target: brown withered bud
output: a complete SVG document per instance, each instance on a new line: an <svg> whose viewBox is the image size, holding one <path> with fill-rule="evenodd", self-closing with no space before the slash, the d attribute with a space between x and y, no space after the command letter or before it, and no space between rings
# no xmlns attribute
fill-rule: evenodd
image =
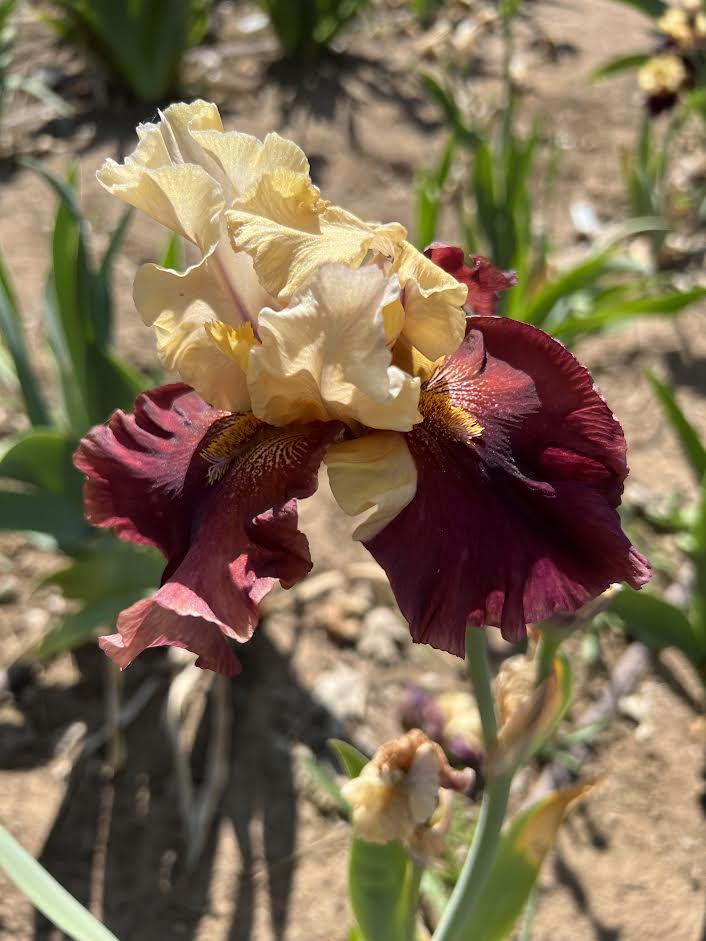
<svg viewBox="0 0 706 941"><path fill-rule="evenodd" d="M450 791L466 792L472 784L473 772L469 769L461 771L451 767L440 745L430 739L420 729L413 729L399 737L382 745L358 777L346 783L341 791L351 807L353 828L358 837L369 842L385 843L400 839L414 855L423 858L441 851L450 820Z"/></svg>

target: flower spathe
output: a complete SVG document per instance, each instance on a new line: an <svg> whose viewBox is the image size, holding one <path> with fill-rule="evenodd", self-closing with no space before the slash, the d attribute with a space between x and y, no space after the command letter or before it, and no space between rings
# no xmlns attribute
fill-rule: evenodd
<svg viewBox="0 0 706 941"><path fill-rule="evenodd" d="M460 249L434 244L423 255L406 242L402 226L367 223L323 200L309 177L307 160L297 146L272 134L263 141L223 129L215 106L199 103L168 107L158 124L142 126L137 151L121 165L109 161L99 174L104 186L194 243L201 259L183 273L146 265L136 278L135 299L143 318L154 326L160 357L185 382L140 395L132 417L119 412L83 439L75 463L85 475L87 518L126 539L158 546L168 561L160 590L121 614L116 635L101 640L105 651L123 667L145 647L172 644L194 650L203 666L233 674L238 665L227 639L246 642L256 625L258 601L278 578L287 587L305 575L311 565L305 537L298 532L295 500L314 492L319 464L325 460L333 493L346 513L365 515L355 532L387 572L414 639L462 654L465 624L497 624L510 640L523 636L526 622L573 610L619 579L638 588L650 575L647 564L622 533L616 510L627 471L623 433L583 367L561 345L534 327L492 316L500 293L515 281L476 256L469 268Z"/></svg>

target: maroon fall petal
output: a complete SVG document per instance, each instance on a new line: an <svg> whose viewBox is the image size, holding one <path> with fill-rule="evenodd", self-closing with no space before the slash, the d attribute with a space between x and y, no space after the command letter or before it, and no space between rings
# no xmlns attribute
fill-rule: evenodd
<svg viewBox="0 0 706 941"><path fill-rule="evenodd" d="M405 436L418 470L418 485L414 500L366 546L386 571L401 609L410 624L413 638L463 656L466 624L499 626L508 641L523 638L527 624L563 611L569 614L619 580L637 589L649 579L650 567L622 532L617 512L627 471L625 442L621 427L593 385L590 375L562 345L534 327L504 318L473 317L463 345L433 374L422 394L420 408L425 420ZM483 430L473 434L463 415L474 418Z"/></svg>
<svg viewBox="0 0 706 941"><path fill-rule="evenodd" d="M434 242L424 252L425 256L468 287L466 305L474 314L482 316L495 315L501 293L517 284L517 278L514 272L504 272L494 267L488 259L480 255L468 255L473 267L466 266L464 253L461 248Z"/></svg>
<svg viewBox="0 0 706 941"><path fill-rule="evenodd" d="M95 525L114 526L124 539L150 542L163 550L168 560L160 589L153 595L134 604L119 616L116 634L99 639L102 649L123 668L147 647L171 645L186 648L198 655L197 665L233 676L240 667L225 637L243 642L250 638L258 620L258 604L277 579L287 588L303 577L311 568L307 539L297 528L296 499L310 496L317 487L317 473L326 447L341 428L338 422L318 422L281 429L267 427L251 416L226 415L208 408L186 387L167 387L180 392L158 390L139 396L134 417L116 413L107 425L92 430L80 446L75 462L87 477L87 511ZM143 420L147 407L151 410L149 422Z"/></svg>
<svg viewBox="0 0 706 941"><path fill-rule="evenodd" d="M183 505L185 478L196 447L214 421L226 414L209 407L188 385L171 384L143 393L135 398L134 411L131 415L117 409L106 424L95 426L82 440L74 457L74 466L87 477L84 486L84 509L87 520L94 526L113 529L121 539L134 543L151 545L161 550L168 559L183 557L189 545L191 514ZM182 512L174 513L174 506L178 501Z"/></svg>

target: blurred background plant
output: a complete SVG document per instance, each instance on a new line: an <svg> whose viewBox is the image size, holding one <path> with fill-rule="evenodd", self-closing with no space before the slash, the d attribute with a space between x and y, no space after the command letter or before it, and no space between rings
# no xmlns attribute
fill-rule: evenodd
<svg viewBox="0 0 706 941"><path fill-rule="evenodd" d="M657 533L673 535L679 551L677 559L659 559L662 579L667 581L667 589L657 587L640 593L618 591L609 608L620 616L628 633L656 652L672 647L679 649L692 665L701 683L706 691L706 440L688 419L669 387L652 374L648 378L655 397L675 435L698 489L696 500L686 501L680 493L665 494L655 503L649 503L641 508L641 515Z"/></svg>
<svg viewBox="0 0 706 941"><path fill-rule="evenodd" d="M46 104L55 115L67 116L73 112L71 106L49 88L40 79L19 74L13 70L14 49L16 30L11 20L17 6L17 0L0 0L0 153L8 149L3 126L3 114L10 108L14 96L19 93L32 97Z"/></svg>
<svg viewBox="0 0 706 941"><path fill-rule="evenodd" d="M643 96L644 110L633 149L623 155L623 170L629 207L635 216L653 215L663 221L663 230L654 232L651 239L652 258L654 267L668 268L680 260L665 242L668 234L678 227L697 230L704 222L706 189L702 182L694 181L688 186L675 187L673 178L675 158L682 156L685 132L695 133L702 148L705 140L706 122L706 5L700 0L676 0L669 2L653 0L615 0L639 9L650 18L656 36L652 52L631 52L609 60L593 72L592 81L599 81L630 71L637 71L637 82ZM661 114L665 115L664 123L654 120Z"/></svg>
<svg viewBox="0 0 706 941"><path fill-rule="evenodd" d="M443 8L444 4L444 0L410 0L410 6L416 18L422 27L427 27L431 25L437 15Z"/></svg>
<svg viewBox="0 0 706 941"><path fill-rule="evenodd" d="M60 587L76 609L48 632L27 655L44 659L79 645L111 625L118 613L158 583L161 567L157 552L125 544L88 526L83 517L81 476L70 461L80 437L95 423L105 420L115 408L130 408L135 395L151 382L123 362L113 350L114 308L112 294L112 268L130 220L129 211L123 216L98 264L92 261L76 187L78 168L75 164L63 181L42 168L35 168L58 198L51 240L51 259L44 290L44 307L40 343L33 358L30 353L25 323L10 276L0 257L0 336L3 342L3 380L17 388L32 428L9 442L0 458L0 529L40 533L73 561L51 577L47 581Z"/></svg>
<svg viewBox="0 0 706 941"><path fill-rule="evenodd" d="M603 233L589 206L573 206L574 224L582 235L595 243L573 263L555 264L549 234L557 209L555 194L559 162L557 145L543 134L542 121L536 118L529 131L521 131L521 100L512 75L512 23L520 4L502 7L502 33L505 46L502 101L485 122L465 118L451 71L442 82L423 72L420 77L423 88L440 109L450 132L436 166L418 172L416 183L415 229L418 246L423 247L435 239L443 208L448 202L455 207L458 226L466 252L487 255L498 268L515 271L518 284L500 300L499 313L542 327L568 345L588 336L644 316L675 315L706 294L700 285L686 291L676 289L673 271L656 271L653 263L641 261L626 250L632 238L646 235L659 251L667 225L663 195L666 157L655 152L645 124L633 158L625 165L634 217Z"/></svg>
<svg viewBox="0 0 706 941"><path fill-rule="evenodd" d="M654 45L651 51L634 51L609 60L594 73L594 80L637 69L639 86L644 95L644 102L648 113L654 116L690 100L694 91L698 92L706 87L706 4L701 0L616 0L639 10L651 19L654 32Z"/></svg>
<svg viewBox="0 0 706 941"><path fill-rule="evenodd" d="M56 31L65 43L74 45L97 61L114 84L136 99L148 103L161 103L178 88L180 66L184 52L202 38L206 30L211 0L130 0L126 2L111 0L49 0L49 8L42 16Z"/></svg>
<svg viewBox="0 0 706 941"><path fill-rule="evenodd" d="M261 7L267 15L285 56L299 61L316 60L328 49L342 28L352 21L367 4L368 0L258 0Z"/></svg>

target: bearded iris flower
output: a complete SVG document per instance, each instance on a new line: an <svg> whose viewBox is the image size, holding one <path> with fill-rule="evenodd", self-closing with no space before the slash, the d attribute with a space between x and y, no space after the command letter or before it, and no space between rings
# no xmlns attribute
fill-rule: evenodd
<svg viewBox="0 0 706 941"><path fill-rule="evenodd" d="M700 84L699 76L703 73L703 62L706 49L706 11L702 0L667 0L663 13L657 19L658 40L655 52L641 67L638 73L638 83L645 96L645 103L650 114L655 116L674 107L683 95L696 84Z"/></svg>
<svg viewBox="0 0 706 941"><path fill-rule="evenodd" d="M323 200L309 178L307 159L295 145L272 134L263 141L223 129L215 106L197 102L169 107L158 124L141 126L137 150L121 166L109 160L98 177L113 194L146 212L194 244L197 261L183 273L147 264L137 274L134 296L139 313L154 329L161 360L183 381L139 395L132 415L117 412L83 439L74 461L86 477L85 504L88 519L130 541L157 546L167 558L160 590L120 614L116 634L101 639L102 648L123 668L146 647L175 644L198 654L197 664L232 676L239 665L228 639L245 642L256 627L259 601L277 580L288 588L311 568L306 537L297 528L296 500L313 494L322 460L339 506L350 515L366 514L354 532L385 569L414 639L462 655L466 624L497 625L509 640L521 638L528 622L575 609L618 580L640 588L650 568L621 531L617 510L627 470L623 432L585 370L557 341L527 325L493 316L498 293L514 282L481 258L467 266L459 249L435 244L422 255L407 242L402 226L366 223Z"/></svg>

